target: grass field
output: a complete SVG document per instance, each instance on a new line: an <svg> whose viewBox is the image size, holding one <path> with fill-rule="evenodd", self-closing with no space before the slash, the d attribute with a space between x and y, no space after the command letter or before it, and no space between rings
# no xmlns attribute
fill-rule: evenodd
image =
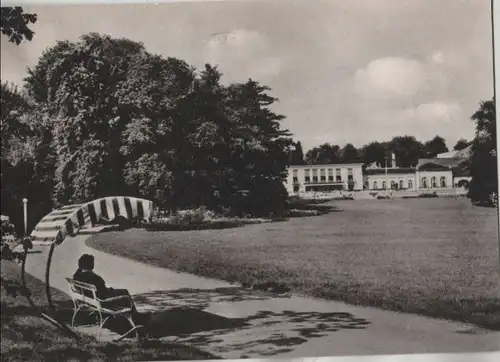
<svg viewBox="0 0 500 362"><path fill-rule="evenodd" d="M473 207L467 199L438 198L436 199L341 201L332 202L340 211L316 217L294 218L284 222L252 225L233 229L174 232L150 232L138 229L95 235L89 242L92 247L155 265L206 276L249 284L275 283L285 284L293 291L327 299L343 300L347 302L470 322L496 329L500 327L500 294L499 249L496 209Z"/></svg>
<svg viewBox="0 0 500 362"><path fill-rule="evenodd" d="M1 302L1 347L0 352L2 361L102 361L106 360L119 361L160 360L182 360L211 359L218 358L194 348L155 340L138 343L125 341L117 342L99 343L91 336L81 335L81 340L77 341L58 328L41 318L29 304L24 296L12 297L4 291L2 285ZM28 275L28 285L34 302L37 306L46 310L47 302L45 292L45 285L37 279ZM17 264L7 261L2 261L1 266L2 277L8 280L20 282L20 269ZM71 302L65 294L52 288L52 295L54 302L59 303Z"/></svg>

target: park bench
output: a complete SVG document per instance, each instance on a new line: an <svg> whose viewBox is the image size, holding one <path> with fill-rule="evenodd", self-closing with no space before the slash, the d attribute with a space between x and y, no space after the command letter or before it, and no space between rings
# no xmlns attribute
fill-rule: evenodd
<svg viewBox="0 0 500 362"><path fill-rule="evenodd" d="M127 319L131 325L132 328L120 336L117 340L121 340L133 332L135 332L137 340L139 337L138 329L144 326L134 324L132 317L132 312L133 302L129 296L120 296L104 299L99 299L97 296L97 289L94 285L77 281L70 278L66 278L69 284L69 293L74 305L73 318L72 316L71 327L74 327L75 318L79 311L85 308L90 310L91 314L97 313L99 317L99 328L97 338L99 340L101 329L110 318L123 317ZM128 299L130 303L130 307L121 308L115 309L105 305L109 302L112 302L118 300L123 300ZM105 317L103 320L103 314Z"/></svg>

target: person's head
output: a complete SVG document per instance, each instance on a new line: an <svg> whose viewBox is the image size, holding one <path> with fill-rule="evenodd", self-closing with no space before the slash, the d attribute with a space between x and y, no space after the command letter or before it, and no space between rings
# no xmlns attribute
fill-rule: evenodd
<svg viewBox="0 0 500 362"><path fill-rule="evenodd" d="M78 263L78 265L79 269L92 270L93 270L94 266L94 256L89 254L84 254L79 258Z"/></svg>

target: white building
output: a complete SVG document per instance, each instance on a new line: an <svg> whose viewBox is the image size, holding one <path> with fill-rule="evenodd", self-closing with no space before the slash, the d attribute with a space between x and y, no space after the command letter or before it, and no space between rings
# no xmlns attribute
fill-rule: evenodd
<svg viewBox="0 0 500 362"><path fill-rule="evenodd" d="M453 171L452 167L442 164L442 162L438 162L434 159L425 159L419 160L417 167L397 167L394 156L393 155L392 167L388 168L374 167L367 168L364 173L365 177L365 189L374 190L403 190L414 191L431 190L451 188L454 186L453 179Z"/></svg>
<svg viewBox="0 0 500 362"><path fill-rule="evenodd" d="M286 189L290 193L317 191L318 192L341 190L358 191L363 190L363 178L362 163L354 163L350 164L338 164L316 165L293 165L289 167L288 174L285 184Z"/></svg>
<svg viewBox="0 0 500 362"><path fill-rule="evenodd" d="M375 164L369 165L364 170L363 163L311 165L293 165L289 168L285 186L289 194L303 192L326 192L338 190L347 191L378 190L436 191L456 187L466 186L470 179L466 168L467 158L441 158L419 159L417 167L398 167L396 161L394 153L392 157L391 167L381 167Z"/></svg>

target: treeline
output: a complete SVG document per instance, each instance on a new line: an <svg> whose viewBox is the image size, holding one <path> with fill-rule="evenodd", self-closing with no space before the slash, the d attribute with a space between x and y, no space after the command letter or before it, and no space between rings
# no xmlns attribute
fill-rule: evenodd
<svg viewBox="0 0 500 362"><path fill-rule="evenodd" d="M204 206L212 210L237 215L248 214L258 216L280 214L285 206L286 194L283 184L292 143L289 132L279 127L283 116L273 113L268 107L277 100L269 95L269 88L252 80L239 84L222 85L220 70L210 65L199 71L181 60L149 54L141 43L89 33L76 42L62 41L44 51L35 67L29 69L22 91L2 83L2 211L11 216L16 224L20 224L22 197L28 197L30 207L30 218L34 223L54 207L65 204L79 203L100 197L114 195L136 196L154 200L157 205L170 209Z"/></svg>
<svg viewBox="0 0 500 362"><path fill-rule="evenodd" d="M391 154L394 152L397 158L397 163L403 167L415 166L420 158L430 158L434 157L438 154L447 152L449 151L443 138L439 136L435 136L432 140L423 143L411 136L398 136L387 142L372 142L362 147L358 148L349 143L342 147L338 145L327 143L320 145L309 150L305 155L300 142L295 143L294 151L292 149L291 164L320 164L360 162L366 164L376 163L380 166L384 166L387 158L387 165L391 166ZM453 148L455 150L461 150L469 146L471 143L464 139L460 139Z"/></svg>

